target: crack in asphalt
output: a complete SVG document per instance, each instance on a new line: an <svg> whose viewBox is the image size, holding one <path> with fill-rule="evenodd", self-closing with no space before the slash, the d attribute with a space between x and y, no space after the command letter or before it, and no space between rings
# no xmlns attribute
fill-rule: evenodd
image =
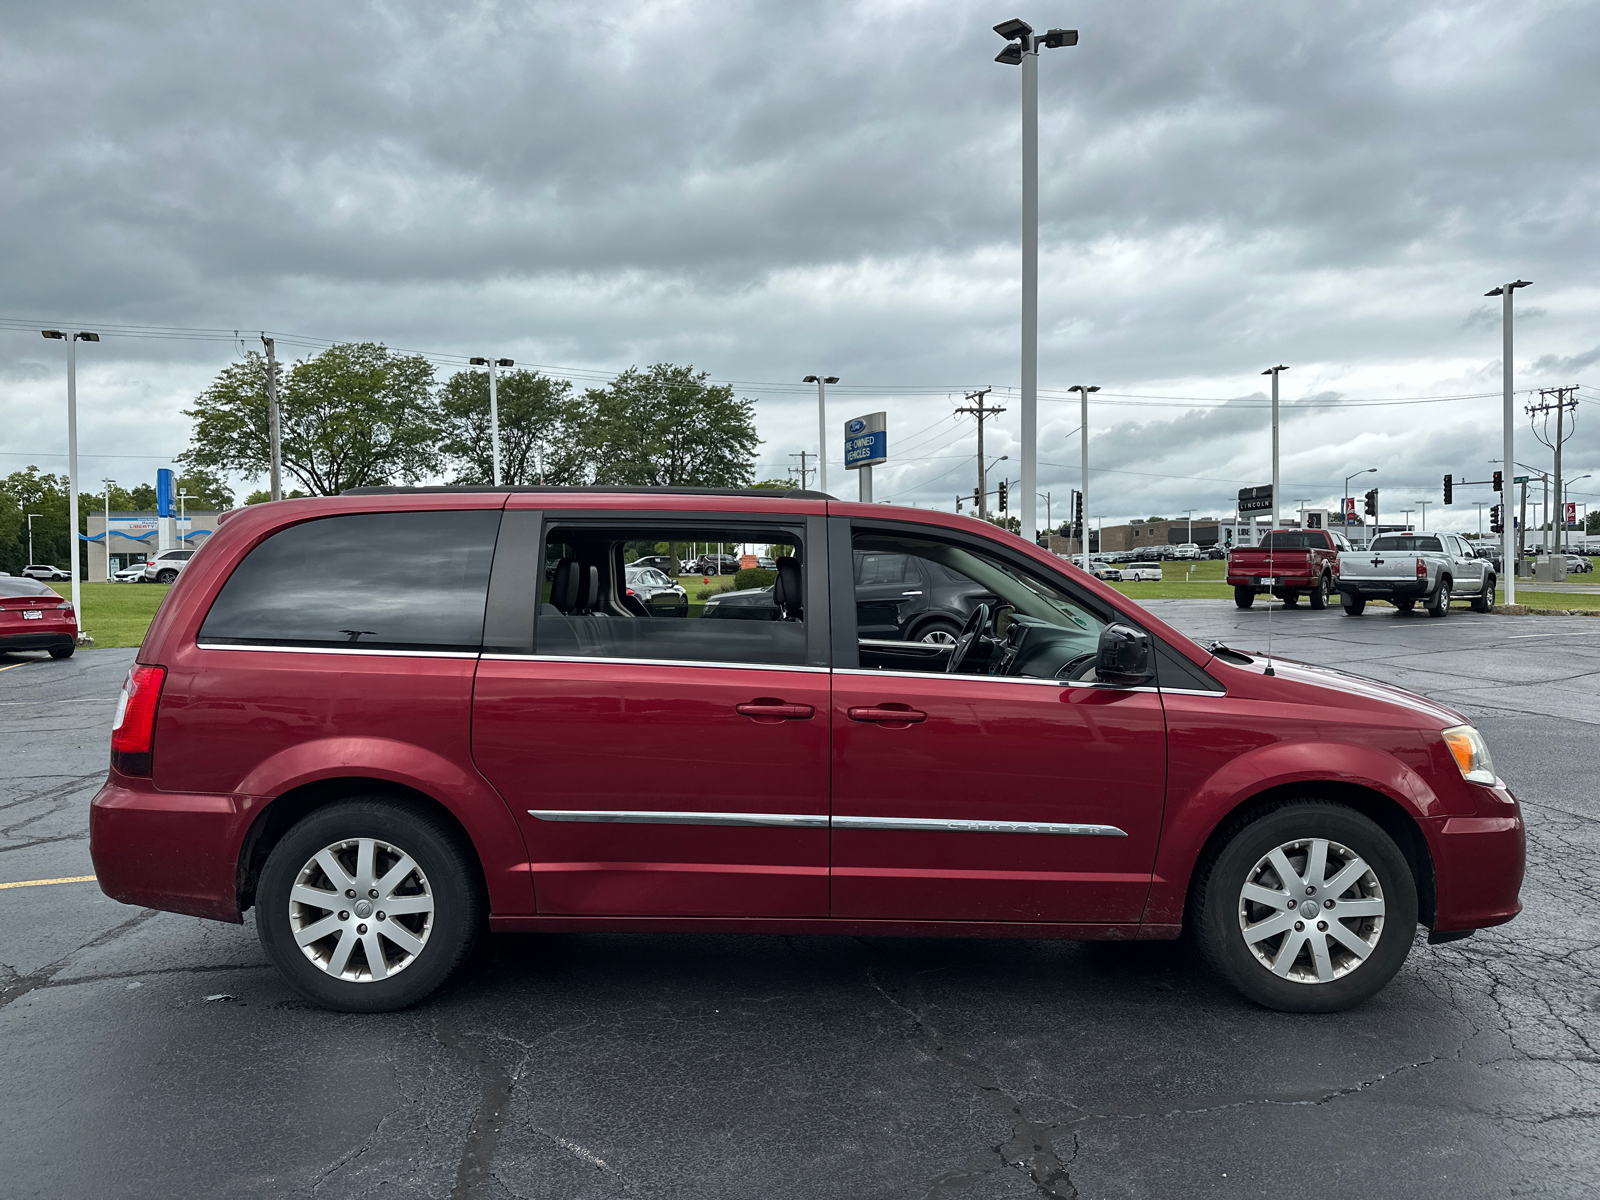
<svg viewBox="0 0 1600 1200"><path fill-rule="evenodd" d="M474 1036L449 1026L436 1014L432 1022L432 1033L435 1041L465 1064L478 1072L481 1084L481 1097L462 1146L450 1200L480 1200L491 1193L491 1187L498 1184L493 1171L493 1161L509 1107L512 1082L509 1071L484 1049L474 1044Z"/></svg>
<svg viewBox="0 0 1600 1200"><path fill-rule="evenodd" d="M86 950L97 948L118 939L157 915L155 909L143 909L130 918L78 946L54 962L26 975L21 975L12 970L12 979L0 987L0 1008L4 1008L22 997L50 984L55 975L66 968L74 956Z"/></svg>

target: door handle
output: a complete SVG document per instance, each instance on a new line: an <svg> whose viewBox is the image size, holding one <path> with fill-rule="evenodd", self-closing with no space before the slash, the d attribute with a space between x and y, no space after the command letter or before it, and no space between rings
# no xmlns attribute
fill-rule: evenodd
<svg viewBox="0 0 1600 1200"><path fill-rule="evenodd" d="M781 719L794 720L811 719L814 715L814 707L810 705L787 703L779 701L756 701L736 705L734 710L740 714L758 719L773 720Z"/></svg>
<svg viewBox="0 0 1600 1200"><path fill-rule="evenodd" d="M907 707L872 706L868 707L851 707L846 711L850 720L877 723L900 724L920 723L926 720L927 713Z"/></svg>

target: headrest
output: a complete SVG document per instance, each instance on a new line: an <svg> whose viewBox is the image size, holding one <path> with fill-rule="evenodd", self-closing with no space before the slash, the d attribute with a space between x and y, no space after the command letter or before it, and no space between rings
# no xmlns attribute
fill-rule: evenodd
<svg viewBox="0 0 1600 1200"><path fill-rule="evenodd" d="M594 612L599 602L599 572L596 566L591 565L581 569L584 573L584 585L580 590L582 598L582 607L584 612Z"/></svg>
<svg viewBox="0 0 1600 1200"><path fill-rule="evenodd" d="M777 577L774 587L774 602L785 620L800 620L803 612L803 587L801 566L798 560L790 555L776 560Z"/></svg>
<svg viewBox="0 0 1600 1200"><path fill-rule="evenodd" d="M563 558L558 562L553 575L550 603L563 613L572 613L577 607L578 595L579 568L576 561L570 558Z"/></svg>

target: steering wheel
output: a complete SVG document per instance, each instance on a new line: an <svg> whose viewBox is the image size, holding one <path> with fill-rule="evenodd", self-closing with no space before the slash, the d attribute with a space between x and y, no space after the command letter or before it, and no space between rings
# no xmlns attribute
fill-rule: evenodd
<svg viewBox="0 0 1600 1200"><path fill-rule="evenodd" d="M980 603L968 618L963 627L951 652L946 669L946 673L958 673L984 629L988 627L990 620L990 606L986 603Z"/></svg>
<svg viewBox="0 0 1600 1200"><path fill-rule="evenodd" d="M1084 667L1097 660L1098 654L1097 651L1078 655L1065 664L1057 671L1056 676L1059 679L1077 680L1080 673Z"/></svg>

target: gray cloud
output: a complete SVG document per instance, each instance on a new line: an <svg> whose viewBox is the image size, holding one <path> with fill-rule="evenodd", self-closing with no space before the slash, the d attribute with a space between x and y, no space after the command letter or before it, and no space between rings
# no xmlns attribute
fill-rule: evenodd
<svg viewBox="0 0 1600 1200"><path fill-rule="evenodd" d="M7 113L0 185L11 316L272 329L464 354L493 343L522 360L607 370L670 357L736 380L792 380L823 365L845 377L835 413L889 409L893 430L923 430L951 405L910 387L1016 382L1017 71L994 64L996 12L955 5L810 3L226 5L147 1L4 6L0 91ZM1082 43L1041 63L1042 188L1041 379L1047 388L1099 381L1108 391L1243 398L1190 413L1106 403L1096 454L1155 466L1103 493L1133 513L1224 502L1235 485L1155 478L1157 474L1261 480L1266 469L1263 413L1247 404L1262 365L1286 361L1285 468L1309 490L1365 464L1415 483L1495 452L1497 403L1335 410L1307 407L1308 399L1476 392L1498 388L1498 313L1480 297L1497 279L1532 277L1538 302L1520 309L1520 385L1556 382L1593 364L1593 262L1600 125L1588 58L1600 17L1584 3L1382 5L1373 0L1307 8L1096 0L1073 6ZM227 344L106 338L84 366L85 443L162 455L182 448L184 404L235 349ZM56 363L22 332L0 336L0 454L59 443ZM951 435L883 475L926 504L953 496L972 437ZM757 390L765 475L816 436L805 394ZM1070 405L1041 404L1042 460L1069 463ZM992 442L1005 454L1018 416L1013 403ZM1041 468L1041 486L1070 486L1075 470ZM19 375L21 362L46 362L44 377Z"/></svg>

